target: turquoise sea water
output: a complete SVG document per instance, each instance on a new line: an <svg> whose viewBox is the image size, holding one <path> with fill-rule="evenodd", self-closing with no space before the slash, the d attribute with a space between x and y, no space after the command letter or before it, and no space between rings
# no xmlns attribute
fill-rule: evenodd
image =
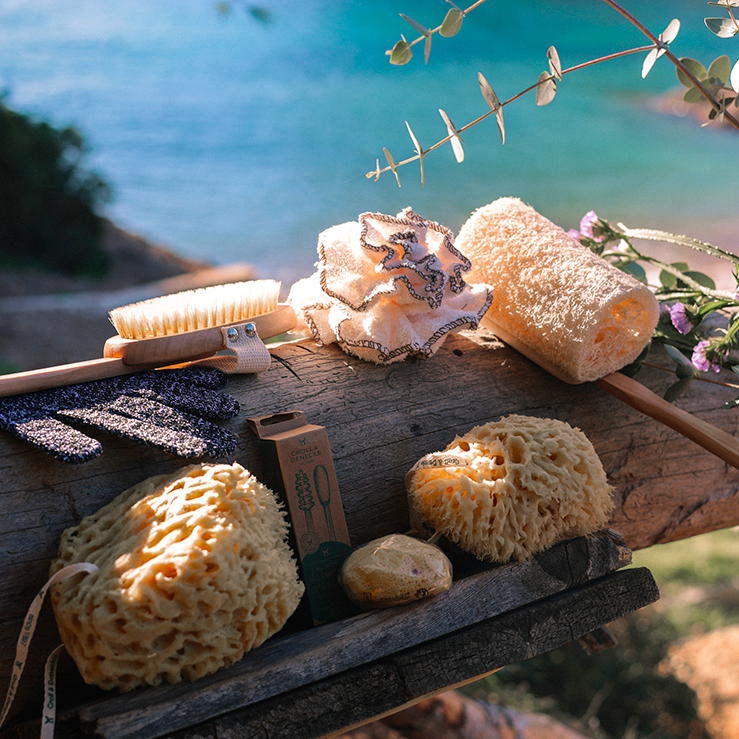
<svg viewBox="0 0 739 739"><path fill-rule="evenodd" d="M555 45L565 68L604 54L647 43L640 33L600 0L502 2L490 0L469 16L460 34L451 40L435 37L428 66L420 50L406 67L389 66L385 53L402 33L412 39L416 33L398 16L401 11L430 27L439 23L450 6L440 0L262 0L270 19L261 22L237 4L226 18L215 11L212 0L1 0L0 5L0 84L11 106L61 125L73 124L83 132L91 148L88 164L113 184L115 196L106 213L124 227L188 255L218 263L249 260L258 266L260 274L289 281L312 271L318 232L370 209L393 214L407 205L456 231L472 210L502 195L517 195L568 229L589 209L632 226L675 228L703 238L715 228L731 231L739 190L736 134L657 112L649 106L654 96L677 85L672 65L662 58L645 81L640 76L643 53L566 76L553 103L540 109L529 95L505 107L507 141L502 147L492 118L465 133L466 160L457 165L448 146L428 156L423 189L415 163L400 170L402 189L388 172L377 183L365 177L386 145L397 161L413 154L405 120L426 148L447 134L437 109L443 108L459 128L487 110L476 79L482 71L503 101L530 85L546 67L546 48ZM739 40L718 41L703 25L703 16L719 14L697 0L635 0L624 4L657 34L676 16L683 24L672 50L708 62L721 53L739 57Z"/></svg>

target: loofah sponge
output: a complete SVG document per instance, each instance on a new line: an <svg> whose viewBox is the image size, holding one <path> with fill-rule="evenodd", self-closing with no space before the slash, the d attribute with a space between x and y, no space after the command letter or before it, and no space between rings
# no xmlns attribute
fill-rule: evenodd
<svg viewBox="0 0 739 739"><path fill-rule="evenodd" d="M408 494L411 506L420 517L452 541L481 559L499 562L522 561L549 547L560 538L584 535L604 527L612 507L611 490L601 463L591 443L581 431L557 420L513 415L476 427L454 441L437 457L443 466L421 466L409 476Z"/></svg>
<svg viewBox="0 0 739 739"><path fill-rule="evenodd" d="M197 679L235 661L279 630L296 608L304 590L297 578L297 565L286 543L288 525L271 491L237 463L212 465L192 465L173 474L152 477L121 493L116 499L62 534L58 557L52 563L51 574L74 562L92 562L100 569L88 575L76 576L53 587L51 597L61 637L86 682L108 689L116 686L125 692L139 685Z"/></svg>
<svg viewBox="0 0 739 739"><path fill-rule="evenodd" d="M484 282L493 288L494 300L482 323L527 355L526 347L533 351L535 361L564 379L574 383L596 380L634 361L650 340L659 316L658 301L646 286L608 263L574 240L562 229L516 198L501 198L475 212L463 226L455 242L457 246L473 263L467 279L471 282Z"/></svg>

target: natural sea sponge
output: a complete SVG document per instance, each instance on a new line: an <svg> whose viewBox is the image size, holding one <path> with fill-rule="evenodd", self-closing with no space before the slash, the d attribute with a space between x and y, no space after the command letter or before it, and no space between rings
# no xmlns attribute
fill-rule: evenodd
<svg viewBox="0 0 739 739"><path fill-rule="evenodd" d="M462 227L455 241L456 245L473 263L467 279L471 282L484 282L492 287L494 299L482 322L502 339L559 377L575 383L595 380L620 369L635 360L650 340L659 316L659 303L648 287L594 254L590 249L579 244L563 230L517 198L501 198L476 211Z"/></svg>
<svg viewBox="0 0 739 739"><path fill-rule="evenodd" d="M343 563L340 573L340 582L351 601L365 609L385 607L407 603L444 592L450 588L452 583L452 566L445 554L436 546L425 541L402 534L394 534L376 539L356 549Z"/></svg>
<svg viewBox="0 0 739 739"><path fill-rule="evenodd" d="M422 462L409 478L408 491L411 506L422 519L451 540L480 559L498 562L525 560L564 537L585 535L604 527L612 508L611 489L602 465L591 443L580 430L558 420L513 415L476 427L456 438L443 451Z"/></svg>
<svg viewBox="0 0 739 739"><path fill-rule="evenodd" d="M106 506L62 534L58 557L52 562L51 573L76 562L93 562L99 569L87 575L77 575L52 587L51 596L60 634L86 682L108 689L117 687L125 691L144 684L193 680L231 663L281 629L298 604L305 588L297 577L297 564L286 542L288 527L283 513L271 491L239 464L191 465L173 474L152 477L126 490Z"/></svg>

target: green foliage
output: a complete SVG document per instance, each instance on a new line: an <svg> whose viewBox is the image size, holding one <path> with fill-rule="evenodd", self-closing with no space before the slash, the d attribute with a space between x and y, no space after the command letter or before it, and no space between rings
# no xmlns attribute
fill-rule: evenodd
<svg viewBox="0 0 739 739"><path fill-rule="evenodd" d="M543 710L576 729L599 739L620 739L625 736L676 739L689 736L695 739L707 739L697 719L694 694L687 686L659 669L668 649L681 635L674 623L656 608L651 606L609 625L618 642L617 646L597 654L589 654L575 641L551 652L508 667L466 688L466 692L476 697L494 699L497 703L525 710ZM524 689L535 702L529 707L516 705Z"/></svg>
<svg viewBox="0 0 739 739"><path fill-rule="evenodd" d="M97 176L82 169L81 162L85 149L81 135L72 127L57 129L45 122L37 122L8 108L0 98L0 265L7 267L34 266L62 273L101 276L107 267L106 260L100 248L103 220L96 212L97 206L109 196L108 186Z"/></svg>

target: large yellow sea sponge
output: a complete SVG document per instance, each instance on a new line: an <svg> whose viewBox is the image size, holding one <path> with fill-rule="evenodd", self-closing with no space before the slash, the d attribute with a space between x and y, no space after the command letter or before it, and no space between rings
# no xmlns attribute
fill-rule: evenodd
<svg viewBox="0 0 739 739"><path fill-rule="evenodd" d="M125 691L140 685L196 679L231 663L281 629L298 604L304 589L297 576L297 564L286 542L288 529L284 514L270 490L239 464L191 465L173 474L151 477L121 493L116 499L62 534L58 557L51 565L51 574L75 562L91 562L99 568L91 574L75 576L54 586L51 595L60 635L86 682L108 689L117 687Z"/></svg>
<svg viewBox="0 0 739 739"><path fill-rule="evenodd" d="M612 508L611 489L602 465L591 443L581 431L559 420L513 415L472 429L452 442L426 466L420 466L409 478L408 493L411 506L420 517L452 541L481 559L499 562L522 561L547 548L561 538L591 533L605 526Z"/></svg>

